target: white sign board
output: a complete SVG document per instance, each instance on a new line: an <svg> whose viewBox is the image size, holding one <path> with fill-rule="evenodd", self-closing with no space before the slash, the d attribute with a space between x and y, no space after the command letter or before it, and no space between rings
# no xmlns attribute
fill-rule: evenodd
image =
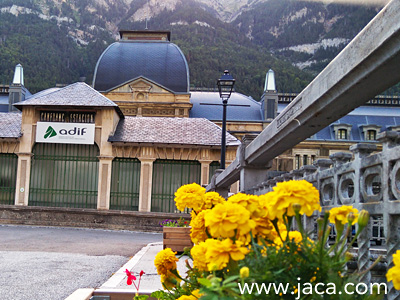
<svg viewBox="0 0 400 300"><path fill-rule="evenodd" d="M73 123L51 122L37 122L36 135L36 142L47 143L53 143L76 144L94 144L95 128L95 124L87 123Z"/></svg>

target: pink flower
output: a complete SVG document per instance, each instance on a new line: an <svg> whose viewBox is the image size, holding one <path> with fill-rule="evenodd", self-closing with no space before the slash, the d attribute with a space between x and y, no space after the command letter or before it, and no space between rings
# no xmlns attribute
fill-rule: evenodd
<svg viewBox="0 0 400 300"><path fill-rule="evenodd" d="M127 285L132 285L133 281L137 280L136 279L136 277L127 269L126 268L125 272L127 276ZM141 273L140 277L142 275Z"/></svg>

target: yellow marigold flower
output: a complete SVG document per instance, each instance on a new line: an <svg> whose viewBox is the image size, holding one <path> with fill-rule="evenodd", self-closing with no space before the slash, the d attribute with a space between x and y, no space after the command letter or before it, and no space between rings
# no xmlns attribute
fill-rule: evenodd
<svg viewBox="0 0 400 300"><path fill-rule="evenodd" d="M393 254L393 260L394 266L387 271L386 277L388 282L391 281L393 282L393 287L394 285L395 289L400 290L400 250L397 250L395 254Z"/></svg>
<svg viewBox="0 0 400 300"><path fill-rule="evenodd" d="M262 207L265 214L261 217L267 218L273 220L270 216L269 212L270 206L270 202L271 202L273 197L273 193L271 192L259 196L259 203L261 207Z"/></svg>
<svg viewBox="0 0 400 300"><path fill-rule="evenodd" d="M226 200L222 197L216 192L206 192L203 198L204 199L204 203L202 209L210 209L214 207L216 205L220 203L224 203L225 201Z"/></svg>
<svg viewBox="0 0 400 300"><path fill-rule="evenodd" d="M158 253L155 258L154 263L157 269L157 273L160 275L168 275L168 271L176 269L177 267L176 263L179 259L175 256L176 252L173 252L170 248L166 248Z"/></svg>
<svg viewBox="0 0 400 300"><path fill-rule="evenodd" d="M193 295L183 295L178 298L176 299L179 300L196 300L199 298Z"/></svg>
<svg viewBox="0 0 400 300"><path fill-rule="evenodd" d="M339 222L344 225L348 223L348 219L347 217L349 213L353 213L355 217L353 220L352 225L353 225L357 222L358 218L358 211L357 209L352 207L353 206L346 206L344 205L340 207L335 207L330 210L329 221L334 224L336 223L334 222Z"/></svg>
<svg viewBox="0 0 400 300"><path fill-rule="evenodd" d="M240 270L240 276L241 278L245 278L249 277L249 268L247 267L242 267Z"/></svg>
<svg viewBox="0 0 400 300"><path fill-rule="evenodd" d="M207 266L208 262L206 259L206 255L207 247L205 242L200 242L199 244L194 246L192 248L190 252L193 259L193 266L199 270L201 271L205 271L209 270Z"/></svg>
<svg viewBox="0 0 400 300"><path fill-rule="evenodd" d="M274 188L273 192L269 193L268 209L268 214L270 219L273 220L276 218L281 219L285 213L289 216L294 216L295 214L292 204L301 204L300 214L305 214L310 217L314 211L321 211L321 208L319 200L319 192L312 184L304 180L294 180L286 182L279 182Z"/></svg>
<svg viewBox="0 0 400 300"><path fill-rule="evenodd" d="M228 264L230 259L237 261L242 260L249 251L246 247L242 247L241 243L237 242L233 243L231 239L220 240L208 239L205 243L206 249L207 247L206 257L208 269L211 270L216 266L217 271L223 269Z"/></svg>
<svg viewBox="0 0 400 300"><path fill-rule="evenodd" d="M202 295L199 291L199 289L194 290L192 291L192 295L193 295L198 298L200 298L203 294Z"/></svg>
<svg viewBox="0 0 400 300"><path fill-rule="evenodd" d="M252 230L253 236L256 237L260 236L261 237L267 240L273 241L278 235L278 234L270 220L266 218L256 218L254 220L256 224L254 230Z"/></svg>
<svg viewBox="0 0 400 300"><path fill-rule="evenodd" d="M205 225L208 229L209 233L216 238L222 237L224 238L229 237L233 237L235 234L235 230L237 229L239 235L246 235L249 231L255 227L255 222L252 220L250 220L250 213L241 205L229 202L225 202L215 206L214 208L205 215Z"/></svg>
<svg viewBox="0 0 400 300"><path fill-rule="evenodd" d="M303 240L303 238L300 232L298 231L290 231L289 234L289 240L295 242L293 243L300 244ZM283 240L286 240L287 236L287 231L285 231L281 233L281 236Z"/></svg>
<svg viewBox="0 0 400 300"><path fill-rule="evenodd" d="M167 274L162 274L161 276L161 280L162 286L166 289L171 289L177 286L181 281L181 279L179 278L174 274L170 272L167 272Z"/></svg>
<svg viewBox="0 0 400 300"><path fill-rule="evenodd" d="M253 195L247 195L242 193L238 193L234 195L230 197L229 197L227 201L229 202L238 204L244 207L250 212L251 216L256 218L265 216L266 212L264 208L260 205L260 201L259 196Z"/></svg>
<svg viewBox="0 0 400 300"><path fill-rule="evenodd" d="M200 211L204 203L203 197L206 190L202 187L196 183L191 184L183 185L175 192L175 202L176 206L180 211L184 211L186 207L187 208L193 208L196 212Z"/></svg>
<svg viewBox="0 0 400 300"><path fill-rule="evenodd" d="M192 218L190 223L191 229L191 234L190 232L191 239L194 244L197 244L206 240L208 237L206 233L205 220L204 218L206 214L211 210L207 209L202 211L196 215L195 215L192 210Z"/></svg>

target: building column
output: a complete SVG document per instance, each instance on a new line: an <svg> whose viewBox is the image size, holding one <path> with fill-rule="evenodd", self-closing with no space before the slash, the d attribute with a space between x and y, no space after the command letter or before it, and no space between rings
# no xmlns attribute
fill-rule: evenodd
<svg viewBox="0 0 400 300"><path fill-rule="evenodd" d="M208 185L210 182L209 174L210 170L210 165L212 161L210 160L199 160L199 161L201 164L201 181L200 185L203 186Z"/></svg>
<svg viewBox="0 0 400 300"><path fill-rule="evenodd" d="M112 160L115 158L112 156L99 156L99 165L98 186L97 209L102 210L109 210L110 206L111 181Z"/></svg>
<svg viewBox="0 0 400 300"><path fill-rule="evenodd" d="M24 206L28 206L29 193L30 179L31 167L31 163L32 153L16 153L18 156L17 177L16 186L15 201L15 205Z"/></svg>
<svg viewBox="0 0 400 300"><path fill-rule="evenodd" d="M153 167L153 162L156 160L153 158L139 158L141 165L140 179L139 198L139 211L144 212L151 212L151 199L152 189Z"/></svg>

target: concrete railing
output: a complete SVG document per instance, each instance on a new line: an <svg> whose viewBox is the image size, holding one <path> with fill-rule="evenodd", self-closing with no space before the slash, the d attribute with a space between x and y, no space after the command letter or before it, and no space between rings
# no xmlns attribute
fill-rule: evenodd
<svg viewBox="0 0 400 300"><path fill-rule="evenodd" d="M331 155L329 159L317 160L313 165L309 165L274 178L257 185L247 191L252 194L260 195L271 191L277 183L290 180L305 180L311 183L319 190L321 205L324 211L336 206L345 205L351 205L359 210L365 209L371 214L370 226L358 237L358 267L360 271L368 269L372 263L371 256L371 240L374 245L384 244L387 255L387 268L392 267L392 256L400 247L400 133L388 131L379 135L378 139L383 145L382 153L370 154L377 150L376 144L357 144L350 147L351 153L340 152ZM388 299L399 299L400 295L394 289L390 283ZM304 225L311 231L314 227L314 218L307 218ZM363 281L370 282L371 278L371 272L367 272L363 277Z"/></svg>
<svg viewBox="0 0 400 300"><path fill-rule="evenodd" d="M400 1L392 0L379 13L318 76L254 139L244 140L237 153L236 159L224 170L218 170L207 189L216 191L226 197L230 186L239 179L240 191L247 193L264 193L273 186L273 182L265 182L268 168L273 159L342 117L388 88L400 81L400 25L397 18L400 14ZM342 204L352 204L359 209L366 209L374 216L382 216L388 257L388 267L392 266L392 255L396 249L400 249L400 161L400 148L397 144L399 138L396 133L388 132L381 137L384 144L382 153L369 155L375 149L371 146L357 145L352 148L355 158L351 163L351 154L337 154L332 157L332 161L320 161L317 166L306 167L275 180L299 179L305 177L317 186L321 194L322 205L326 208ZM358 267L364 271L370 265L370 232L366 231L359 239ZM393 289L393 285L389 284L389 300L400 299L400 294ZM368 271L364 280L368 281L371 275ZM308 226L313 226L313 220L307 220ZM329 168L331 162L335 167Z"/></svg>

